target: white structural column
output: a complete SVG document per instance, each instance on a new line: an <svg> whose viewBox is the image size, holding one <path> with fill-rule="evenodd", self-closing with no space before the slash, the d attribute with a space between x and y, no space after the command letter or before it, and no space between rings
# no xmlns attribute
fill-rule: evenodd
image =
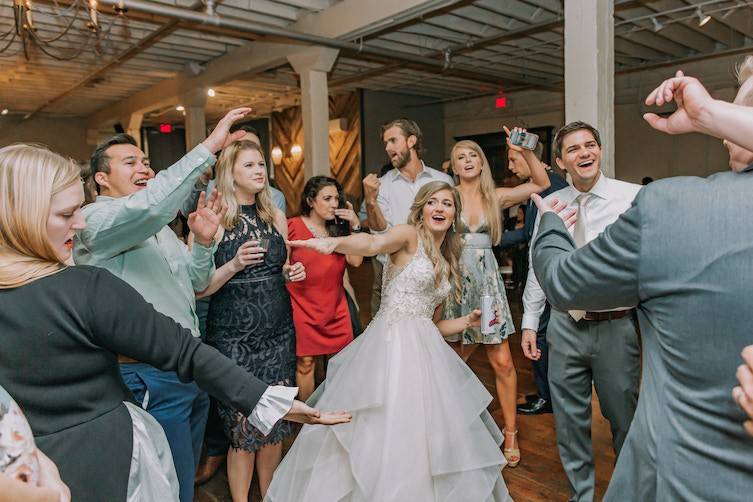
<svg viewBox="0 0 753 502"><path fill-rule="evenodd" d="M565 115L567 123L578 120L586 122L599 129L602 143L602 170L608 177L614 177L615 171L614 162L614 36L613 1L595 0L565 0L565 30L564 34L565 54Z"/></svg>
<svg viewBox="0 0 753 502"><path fill-rule="evenodd" d="M206 138L206 129L205 106L207 98L206 89L198 88L181 96L181 102L185 109L185 138L187 152L192 149Z"/></svg>
<svg viewBox="0 0 753 502"><path fill-rule="evenodd" d="M121 120L121 124L125 132L134 138L141 147L141 136L140 131L143 119L143 113L132 113L125 117Z"/></svg>
<svg viewBox="0 0 753 502"><path fill-rule="evenodd" d="M287 57L294 69L300 76L302 113L304 136L304 174L307 179L313 176L320 175L331 176L329 161L329 109L327 75L331 69L339 51L321 47L310 47Z"/></svg>

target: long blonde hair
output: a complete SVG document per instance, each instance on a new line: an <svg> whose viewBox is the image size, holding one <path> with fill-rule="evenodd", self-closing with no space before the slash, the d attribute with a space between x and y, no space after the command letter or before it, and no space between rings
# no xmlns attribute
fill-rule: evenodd
<svg viewBox="0 0 753 502"><path fill-rule="evenodd" d="M73 160L65 158L41 145L15 144L0 148L0 289L16 288L57 272L64 267L50 241L47 232L47 225L52 197L76 183L80 183L79 168Z"/></svg>
<svg viewBox="0 0 753 502"><path fill-rule="evenodd" d="M502 233L499 203L495 192L496 188L488 161L482 149L476 142L469 140L463 140L456 143L452 149L450 156L451 160L451 164L453 168L456 159L455 154L457 150L463 148L472 150L478 155L482 163L480 185L481 199L486 221L488 226L492 242L495 245L500 244L502 237Z"/></svg>
<svg viewBox="0 0 753 502"><path fill-rule="evenodd" d="M234 228L239 222L239 205L234 193L233 168L239 154L244 151L249 150L257 151L264 160L264 154L259 145L250 141L238 141L223 149L216 164L216 188L221 194L223 202L228 208L222 222L223 227L227 230ZM270 226L274 226L274 215L275 208L269 188L269 180L265 178L265 187L255 195L255 203L258 216Z"/></svg>
<svg viewBox="0 0 753 502"><path fill-rule="evenodd" d="M435 283L438 287L444 277L447 277L453 286L455 301L460 302L462 287L460 268L459 262L463 247L463 240L455 229L455 223L449 228L440 247L438 248L430 232L424 224L423 215L424 207L432 196L443 189L452 192L455 207L455 222L458 218L462 210L462 204L459 191L444 181L433 181L423 186L418 192L411 207L408 223L415 226L419 238L427 255L434 265L435 277Z"/></svg>

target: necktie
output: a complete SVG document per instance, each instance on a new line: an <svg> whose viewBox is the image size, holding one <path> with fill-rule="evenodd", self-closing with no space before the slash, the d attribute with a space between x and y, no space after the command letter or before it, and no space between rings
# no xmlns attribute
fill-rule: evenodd
<svg viewBox="0 0 753 502"><path fill-rule="evenodd" d="M579 248L583 246L587 243L586 236L587 221L586 208L587 201L590 197L590 193L581 193L575 200L578 206L576 217L576 222L573 229L573 238L577 247Z"/></svg>
<svg viewBox="0 0 753 502"><path fill-rule="evenodd" d="M573 229L573 238L578 249L587 243L586 237L587 235L586 231L587 227L586 203L590 196L590 193L581 193L575 200L578 206L576 217L576 222ZM583 318L586 312L582 310L571 310L567 312L576 322Z"/></svg>

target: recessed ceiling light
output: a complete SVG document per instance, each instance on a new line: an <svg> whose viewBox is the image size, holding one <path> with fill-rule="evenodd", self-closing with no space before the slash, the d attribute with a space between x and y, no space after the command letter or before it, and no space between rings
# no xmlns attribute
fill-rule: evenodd
<svg viewBox="0 0 753 502"><path fill-rule="evenodd" d="M0 115L7 115L9 112L10 111L6 108L4 108L4 110L3 108L1 112L0 110Z"/></svg>
<svg viewBox="0 0 753 502"><path fill-rule="evenodd" d="M180 112L183 112L185 109L186 108L182 105L177 105L175 109Z"/></svg>
<svg viewBox="0 0 753 502"><path fill-rule="evenodd" d="M215 90L211 88L210 87L207 91L207 95L210 97L214 97L216 94Z"/></svg>

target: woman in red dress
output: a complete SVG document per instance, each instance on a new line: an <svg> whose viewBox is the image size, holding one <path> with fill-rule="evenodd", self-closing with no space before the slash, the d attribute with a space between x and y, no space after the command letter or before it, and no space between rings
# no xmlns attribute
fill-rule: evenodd
<svg viewBox="0 0 753 502"><path fill-rule="evenodd" d="M346 263L356 267L360 265L363 258L359 256L347 256L340 254L322 255L306 248L292 248L290 262L301 262L307 270L307 278L303 281L287 284L291 299L293 318L296 331L296 347L297 363L296 376L300 399L305 400L313 393L314 387L315 356L336 354L353 339L353 332L343 280ZM332 177L316 176L308 180L303 191L299 216L288 219L288 235L290 240L305 240L317 237L340 236L360 231L360 223L350 203L345 201L341 185Z"/></svg>

